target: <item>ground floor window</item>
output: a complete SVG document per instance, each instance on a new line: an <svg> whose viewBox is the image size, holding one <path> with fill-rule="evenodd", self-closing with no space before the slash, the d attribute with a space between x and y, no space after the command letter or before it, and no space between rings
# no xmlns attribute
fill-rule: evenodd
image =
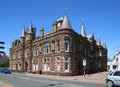
<svg viewBox="0 0 120 87"><path fill-rule="evenodd" d="M61 63L60 57L57 57L56 61L57 65L56 64L57 68L56 66L58 72L59 71L60 71L61 66L60 68L60 61Z"/></svg>
<svg viewBox="0 0 120 87"><path fill-rule="evenodd" d="M44 61L44 71L50 71L50 59L49 58L45 58Z"/></svg>
<svg viewBox="0 0 120 87"><path fill-rule="evenodd" d="M64 69L65 71L69 71L69 61L68 57L65 57L64 60Z"/></svg>
<svg viewBox="0 0 120 87"><path fill-rule="evenodd" d="M33 70L38 70L38 60L34 60L33 63Z"/></svg>

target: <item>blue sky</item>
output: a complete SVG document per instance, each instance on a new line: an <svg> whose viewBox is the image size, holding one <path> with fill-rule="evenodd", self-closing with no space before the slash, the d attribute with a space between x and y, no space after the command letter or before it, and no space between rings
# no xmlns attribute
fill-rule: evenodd
<svg viewBox="0 0 120 87"><path fill-rule="evenodd" d="M93 33L94 31L95 40L99 34L101 41L102 44L105 40L107 45L108 51L108 57L111 58L114 56L118 49L119 51L120 47L120 39L119 41L120 33L120 0L0 0L0 40L5 42L5 48L4 50L8 56L9 54L9 49L13 40L20 39L20 38L24 25L26 28L29 27L31 20L33 24L33 26L36 26L37 30L37 36L39 35L39 31L41 27L44 27L45 28L45 32L51 32L52 28L52 23L62 16L63 18L66 12L65 8L66 9L67 7L67 14L71 23L73 29L78 33L80 33L82 21L82 18L84 18L85 29L87 34L88 35Z"/></svg>

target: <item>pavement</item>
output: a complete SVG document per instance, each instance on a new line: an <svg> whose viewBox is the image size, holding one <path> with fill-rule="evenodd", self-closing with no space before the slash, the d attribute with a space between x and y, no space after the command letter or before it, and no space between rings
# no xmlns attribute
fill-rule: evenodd
<svg viewBox="0 0 120 87"><path fill-rule="evenodd" d="M11 85L4 82L0 81L0 87L15 87Z"/></svg>
<svg viewBox="0 0 120 87"><path fill-rule="evenodd" d="M106 82L106 76L108 72L102 72L93 74L85 75L85 78L82 74L82 76L59 76L45 75L34 74L26 73L21 75L33 76L32 77L46 78L52 79L61 80L73 81L78 82L91 83L101 84L105 84Z"/></svg>
<svg viewBox="0 0 120 87"><path fill-rule="evenodd" d="M88 83L101 84L105 84L106 76L108 72L101 72L99 73L91 74L83 76L84 75L80 76L59 76L45 75L36 74L26 73L23 74L19 73L13 73L19 75L28 76L42 78L54 79L59 80L65 80L70 81L81 82ZM6 83L0 81L0 87L13 87L13 86Z"/></svg>

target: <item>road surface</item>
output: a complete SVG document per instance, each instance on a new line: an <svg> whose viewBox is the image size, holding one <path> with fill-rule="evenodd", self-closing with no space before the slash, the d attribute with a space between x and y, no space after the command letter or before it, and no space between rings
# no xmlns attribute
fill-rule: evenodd
<svg viewBox="0 0 120 87"><path fill-rule="evenodd" d="M97 84L90 83L76 82L71 81L57 80L51 79L41 78L26 76L11 74L0 74L0 81L2 81L6 83L14 86L15 87L106 87L105 84L98 84L96 83Z"/></svg>

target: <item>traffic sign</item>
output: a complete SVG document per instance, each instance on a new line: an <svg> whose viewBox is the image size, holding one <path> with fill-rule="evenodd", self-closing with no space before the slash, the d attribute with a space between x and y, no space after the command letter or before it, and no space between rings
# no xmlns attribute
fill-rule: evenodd
<svg viewBox="0 0 120 87"><path fill-rule="evenodd" d="M83 66L86 66L86 59L83 59Z"/></svg>

